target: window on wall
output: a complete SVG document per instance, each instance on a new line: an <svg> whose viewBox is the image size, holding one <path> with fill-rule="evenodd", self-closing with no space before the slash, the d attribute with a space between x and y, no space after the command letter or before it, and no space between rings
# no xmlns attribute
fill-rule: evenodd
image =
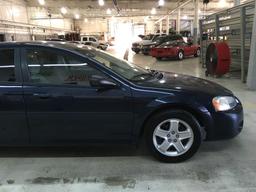
<svg viewBox="0 0 256 192"><path fill-rule="evenodd" d="M90 87L89 79L93 76L99 76L104 77L104 74L73 56L69 55L65 55L58 52L46 50L42 50L28 49L27 52L27 62L30 75L30 82L36 83L51 84L59 85L68 84L87 86Z"/></svg>
<svg viewBox="0 0 256 192"><path fill-rule="evenodd" d="M14 82L16 81L15 74L14 54L14 49L0 49L0 81L3 82Z"/></svg>

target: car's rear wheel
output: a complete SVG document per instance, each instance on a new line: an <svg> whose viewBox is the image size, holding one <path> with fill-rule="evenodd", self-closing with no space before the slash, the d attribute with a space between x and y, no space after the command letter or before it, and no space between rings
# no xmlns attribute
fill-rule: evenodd
<svg viewBox="0 0 256 192"><path fill-rule="evenodd" d="M165 111L154 116L150 120L147 125L146 130L146 137L149 148L153 155L160 161L173 163L185 161L194 155L198 149L201 143L201 135L200 126L196 119L189 113L185 111L181 110L175 110L173 111Z"/></svg>
<svg viewBox="0 0 256 192"><path fill-rule="evenodd" d="M201 53L201 50L199 49L197 49L196 53L194 55L195 57L199 57Z"/></svg>
<svg viewBox="0 0 256 192"><path fill-rule="evenodd" d="M181 49L178 53L177 57L179 60L183 60L184 56L184 54L182 50Z"/></svg>

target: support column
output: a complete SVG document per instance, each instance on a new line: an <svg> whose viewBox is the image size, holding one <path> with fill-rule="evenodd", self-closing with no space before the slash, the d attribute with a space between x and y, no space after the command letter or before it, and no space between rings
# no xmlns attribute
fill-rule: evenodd
<svg viewBox="0 0 256 192"><path fill-rule="evenodd" d="M161 19L160 24L160 34L162 34L162 23L163 21Z"/></svg>
<svg viewBox="0 0 256 192"><path fill-rule="evenodd" d="M241 28L240 33L241 55L241 79L243 83L244 81L244 84L246 80L245 73L245 42L246 26L246 22L245 7L241 7L240 10L240 30Z"/></svg>
<svg viewBox="0 0 256 192"><path fill-rule="evenodd" d="M180 12L180 8L178 8L177 15L176 29L177 33L180 33L180 20L181 22L180 18L180 14L181 16Z"/></svg>
<svg viewBox="0 0 256 192"><path fill-rule="evenodd" d="M167 16L166 21L166 33L168 36L170 27L170 21L169 23L170 19L169 16Z"/></svg>
<svg viewBox="0 0 256 192"><path fill-rule="evenodd" d="M195 8L194 16L193 29L193 34L194 44L197 44L198 33L199 23L199 0L194 0Z"/></svg>
<svg viewBox="0 0 256 192"><path fill-rule="evenodd" d="M216 41L219 41L219 33L220 35L219 31L219 27L220 29L219 24L219 17L217 14L215 17L215 33Z"/></svg>
<svg viewBox="0 0 256 192"><path fill-rule="evenodd" d="M254 16L253 27L252 36L250 52L249 66L248 71L247 80L247 84L248 88L255 90L256 90L256 57L256 7L254 10ZM256 6L256 0L255 2L255 8Z"/></svg>

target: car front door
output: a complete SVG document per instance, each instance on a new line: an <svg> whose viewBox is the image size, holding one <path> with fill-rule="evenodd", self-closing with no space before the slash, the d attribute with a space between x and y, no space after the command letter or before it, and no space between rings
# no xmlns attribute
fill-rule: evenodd
<svg viewBox="0 0 256 192"><path fill-rule="evenodd" d="M25 100L27 107L28 120L30 126L31 142L35 144L77 144L91 142L103 142L122 141L128 142L131 138L131 134L133 118L130 100L130 88L120 84L120 87L113 89L100 90L96 87L91 86L90 79L93 76L99 76L118 84L120 82L115 82L112 78L82 59L72 54L68 54L68 52L58 51L54 49L27 48L23 51L24 69L24 73L28 75L24 87Z"/></svg>
<svg viewBox="0 0 256 192"><path fill-rule="evenodd" d="M25 105L23 97L22 78L21 79L20 67L19 48L8 48L0 47L0 124L1 122L0 129L0 145L24 145L28 144L29 139L28 134L28 130L25 112Z"/></svg>

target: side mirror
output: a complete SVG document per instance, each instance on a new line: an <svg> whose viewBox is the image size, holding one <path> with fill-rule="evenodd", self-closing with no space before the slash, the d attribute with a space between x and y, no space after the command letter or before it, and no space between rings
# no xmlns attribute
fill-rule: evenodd
<svg viewBox="0 0 256 192"><path fill-rule="evenodd" d="M89 81L91 86L102 90L103 89L114 89L118 87L119 86L115 83L100 76L92 76Z"/></svg>

